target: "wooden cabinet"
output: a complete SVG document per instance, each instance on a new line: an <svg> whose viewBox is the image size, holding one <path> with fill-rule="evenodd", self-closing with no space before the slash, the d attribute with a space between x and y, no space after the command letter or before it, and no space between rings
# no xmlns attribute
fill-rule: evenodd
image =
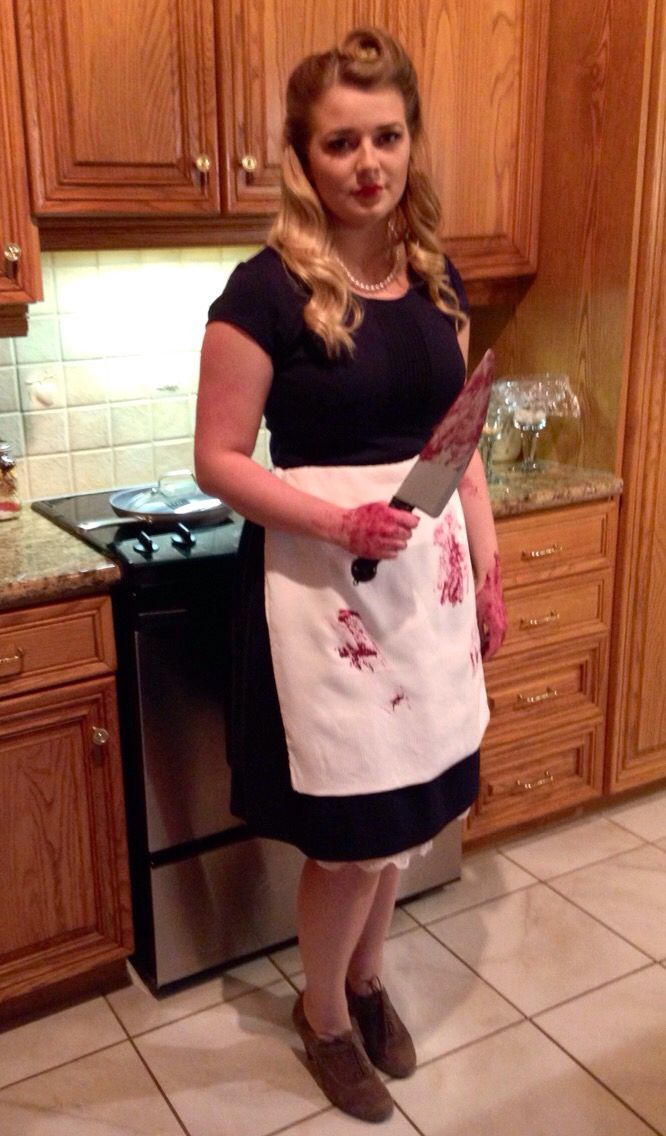
<svg viewBox="0 0 666 1136"><path fill-rule="evenodd" d="M25 315L21 306L41 298L41 284L37 230L31 221L19 85L17 50L12 4L4 3L0 5L0 152L0 334L25 334Z"/></svg>
<svg viewBox="0 0 666 1136"><path fill-rule="evenodd" d="M329 47L356 23L380 24L398 36L414 61L420 80L434 181L443 201L445 246L467 278L480 281L534 273L536 266L547 48L548 0L486 0L482 5L468 0L374 0L323 3L319 0L267 0L249 5L241 0L226 0L218 6L218 39L221 51L221 102L224 123L225 177L225 208L228 213L273 212L277 200L285 86L289 72L304 54Z"/></svg>
<svg viewBox="0 0 666 1136"><path fill-rule="evenodd" d="M403 41L419 72L434 181L443 201L445 246L471 285L473 302L488 301L497 282L534 273L536 268L547 50L548 0L309 0L126 0L26 0L18 6L24 104L27 118L32 204L42 227L45 248L94 247L132 244L185 244L262 240L277 206L285 88L289 72L305 54L332 46L354 25L384 25Z"/></svg>
<svg viewBox="0 0 666 1136"><path fill-rule="evenodd" d="M96 0L23 0L18 7L24 103L26 112L33 209L38 218L59 215L99 216L130 215L169 216L202 216L219 214L219 191L213 13L212 0Z"/></svg>
<svg viewBox="0 0 666 1136"><path fill-rule="evenodd" d="M0 891L0 1007L128 956L132 946L123 795L114 679L115 659L109 597L87 598L0 614L0 859L3 865L3 885Z"/></svg>
<svg viewBox="0 0 666 1136"><path fill-rule="evenodd" d="M492 718L482 746L480 795L467 822L466 838L471 841L601 796L604 780L604 737L608 674L608 652L617 507L613 501L601 501L500 520L497 524L509 627L501 652L485 669Z"/></svg>
<svg viewBox="0 0 666 1136"><path fill-rule="evenodd" d="M666 4L656 4L647 114L645 171L639 217L635 304L626 386L626 428L623 466L624 490L619 539L617 601L615 606L609 743L611 758L607 787L612 793L666 778L666 450L663 442L666 435L666 183Z"/></svg>
<svg viewBox="0 0 666 1136"><path fill-rule="evenodd" d="M483 282L536 272L540 207L543 128L547 66L548 0L401 0L386 0L377 4L377 18L405 44L419 76L434 182L442 202L444 246L467 281Z"/></svg>
<svg viewBox="0 0 666 1136"><path fill-rule="evenodd" d="M326 50L339 41L351 27L372 22L372 5L365 0L267 0L247 4L241 0L220 0L216 7L220 56L220 92L225 158L224 181L225 213L274 213L279 197L280 160L285 107L284 96L288 78L295 65L307 54Z"/></svg>

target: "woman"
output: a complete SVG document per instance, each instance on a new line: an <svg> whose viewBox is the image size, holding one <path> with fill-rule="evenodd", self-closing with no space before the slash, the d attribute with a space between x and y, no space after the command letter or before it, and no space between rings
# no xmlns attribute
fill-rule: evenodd
<svg viewBox="0 0 666 1136"><path fill-rule="evenodd" d="M439 205L419 160L422 126L415 71L400 45L379 29L350 32L341 48L304 59L288 82L281 207L265 250L237 269L211 310L203 344L196 435L196 475L202 488L224 499L246 518L239 556L240 611L234 662L236 677L231 718L232 809L260 834L294 843L306 856L298 897L298 934L307 985L293 1012L313 1074L333 1104L368 1121L388 1117L393 1100L372 1065L393 1076L407 1076L416 1066L413 1043L381 984L382 948L394 907L400 867L426 850L433 835L472 804L478 788L478 747L489 716L480 661L500 646L505 624L493 521L480 462L476 455L441 519L413 515L386 505L464 380L469 329L462 283L438 246ZM251 460L263 414L271 433L272 473ZM382 560L375 580L353 587L350 566L356 555Z"/></svg>

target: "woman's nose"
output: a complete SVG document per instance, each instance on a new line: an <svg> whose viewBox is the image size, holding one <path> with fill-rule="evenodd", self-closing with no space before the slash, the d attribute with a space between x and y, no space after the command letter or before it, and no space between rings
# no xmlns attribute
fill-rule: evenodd
<svg viewBox="0 0 666 1136"><path fill-rule="evenodd" d="M378 167L378 159L377 152L371 139L361 140L357 153L357 167L360 172L375 171Z"/></svg>

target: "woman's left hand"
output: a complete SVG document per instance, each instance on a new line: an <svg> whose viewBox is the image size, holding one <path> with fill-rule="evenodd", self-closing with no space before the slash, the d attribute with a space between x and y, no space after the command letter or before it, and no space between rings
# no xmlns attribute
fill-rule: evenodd
<svg viewBox="0 0 666 1136"><path fill-rule="evenodd" d="M485 660L492 658L499 649L504 639L507 627L507 616L502 591L499 556L495 553L493 562L476 594L476 612L481 645L481 657Z"/></svg>

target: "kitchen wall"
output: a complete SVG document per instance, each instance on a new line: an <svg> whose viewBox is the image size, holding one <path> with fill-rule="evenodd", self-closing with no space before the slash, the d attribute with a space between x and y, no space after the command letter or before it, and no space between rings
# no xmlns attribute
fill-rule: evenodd
<svg viewBox="0 0 666 1136"><path fill-rule="evenodd" d="M42 258L44 301L31 306L29 335L24 338L0 339L0 438L10 441L17 459L20 490L24 500L72 492L125 486L151 481L169 469L192 468L192 441L200 346L209 304L222 290L235 264L253 254L254 248L232 247L220 249L153 250L45 253ZM262 430L254 456L267 463L267 438Z"/></svg>

